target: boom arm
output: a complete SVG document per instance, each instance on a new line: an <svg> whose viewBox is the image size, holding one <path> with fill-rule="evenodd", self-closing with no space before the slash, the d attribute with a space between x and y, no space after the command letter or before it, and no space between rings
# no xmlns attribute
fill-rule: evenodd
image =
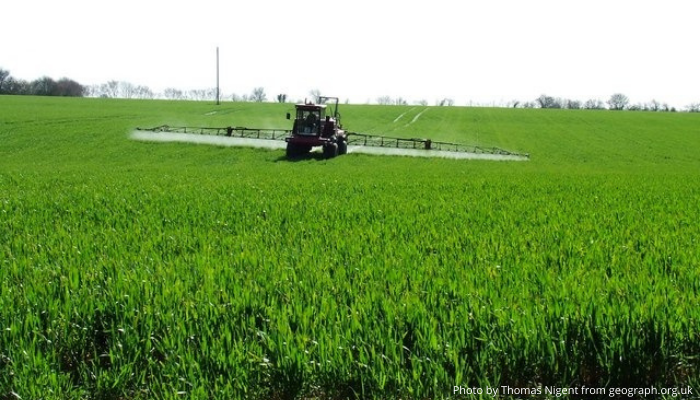
<svg viewBox="0 0 700 400"><path fill-rule="evenodd" d="M346 132L348 145L357 146L409 149L418 149L428 151L445 151L465 153L502 155L515 156L525 159L529 159L529 154L513 152L495 147L483 147L458 143L437 141L433 141L429 139L390 137L353 132ZM183 133L226 136L233 137L284 141L292 131L279 129L264 129L237 127L221 127L217 128L205 127L172 127L164 125L152 128L136 128L142 131Z"/></svg>

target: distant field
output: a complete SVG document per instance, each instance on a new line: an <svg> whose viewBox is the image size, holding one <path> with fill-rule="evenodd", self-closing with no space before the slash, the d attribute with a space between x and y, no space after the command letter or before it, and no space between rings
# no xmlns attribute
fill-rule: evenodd
<svg viewBox="0 0 700 400"><path fill-rule="evenodd" d="M0 96L0 399L132 398L303 398L468 398L453 393L453 387L684 387L700 391L700 205L700 114L401 106L340 106L346 128L363 132L498 146L532 155L529 162L498 162L375 156L351 154L330 160L285 160L283 151L132 141L128 136L135 127L170 125L288 128L290 104L209 103Z"/></svg>

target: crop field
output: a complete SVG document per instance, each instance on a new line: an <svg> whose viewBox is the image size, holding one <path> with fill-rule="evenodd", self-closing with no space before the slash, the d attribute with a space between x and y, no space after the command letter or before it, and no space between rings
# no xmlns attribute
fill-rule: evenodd
<svg viewBox="0 0 700 400"><path fill-rule="evenodd" d="M456 393L453 388L574 388L691 387L696 396L700 385L700 114L401 106L340 106L346 128L362 132L490 145L531 154L530 162L507 162L378 156L351 154L326 161L316 157L287 161L283 151L176 143L149 143L129 139L134 127L169 125L289 128L284 114L294 108L291 104L181 102L0 96L0 399L337 399L356 398L435 399L480 397ZM546 398L546 394L531 396L500 394L501 398Z"/></svg>

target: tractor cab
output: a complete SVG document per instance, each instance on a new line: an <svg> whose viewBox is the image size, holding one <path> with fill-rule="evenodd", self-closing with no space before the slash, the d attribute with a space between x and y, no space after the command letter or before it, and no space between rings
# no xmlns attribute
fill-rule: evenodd
<svg viewBox="0 0 700 400"><path fill-rule="evenodd" d="M306 104L300 104L296 106L296 115L293 128L293 133L297 135L310 136L320 136L326 122L326 105Z"/></svg>

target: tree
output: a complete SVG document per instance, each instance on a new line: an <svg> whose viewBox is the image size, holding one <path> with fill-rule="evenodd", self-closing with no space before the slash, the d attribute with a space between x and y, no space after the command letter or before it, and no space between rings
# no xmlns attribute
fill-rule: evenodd
<svg viewBox="0 0 700 400"><path fill-rule="evenodd" d="M119 82L118 89L119 94L118 97L129 99L136 97L136 86L133 84L129 82Z"/></svg>
<svg viewBox="0 0 700 400"><path fill-rule="evenodd" d="M192 89L188 91L188 95L189 99L199 101L205 100L209 97L206 89Z"/></svg>
<svg viewBox="0 0 700 400"><path fill-rule="evenodd" d="M137 98L146 99L153 99L155 96L153 92L149 87L141 85L140 85L135 88Z"/></svg>
<svg viewBox="0 0 700 400"><path fill-rule="evenodd" d="M82 97L85 93L87 89L75 81L67 78L61 78L58 82L47 76L44 76L33 81L31 83L23 80L17 80L13 78L7 70L0 68L0 94L23 95L58 96L77 96Z"/></svg>
<svg viewBox="0 0 700 400"><path fill-rule="evenodd" d="M313 89L311 90L310 90L309 94L312 100L315 104L319 104L320 103L321 91L318 89Z"/></svg>
<svg viewBox="0 0 700 400"><path fill-rule="evenodd" d="M0 68L0 94L1 94L5 93L4 89L5 89L4 85L5 83L8 79L12 79L9 71L4 69Z"/></svg>
<svg viewBox="0 0 700 400"><path fill-rule="evenodd" d="M624 110L629 103L629 98L623 94L619 93L614 93L607 102L611 110Z"/></svg>
<svg viewBox="0 0 700 400"><path fill-rule="evenodd" d="M251 95L251 101L256 102L263 102L267 100L266 95L263 87L258 87L253 89L253 91Z"/></svg>
<svg viewBox="0 0 700 400"><path fill-rule="evenodd" d="M453 106L454 104L454 100L449 98L443 98L439 100L436 103L437 106Z"/></svg>
<svg viewBox="0 0 700 400"><path fill-rule="evenodd" d="M561 100L553 97L549 96L542 94L544 95L542 95L536 99L536 101L540 108L548 109L561 108L562 108Z"/></svg>
<svg viewBox="0 0 700 400"><path fill-rule="evenodd" d="M654 99L653 98L645 107L645 109L651 111L659 111L661 108L661 103Z"/></svg>
<svg viewBox="0 0 700 400"><path fill-rule="evenodd" d="M84 89L84 96L89 97L99 97L100 93L100 85L94 84L93 85L85 86Z"/></svg>
<svg viewBox="0 0 700 400"><path fill-rule="evenodd" d="M31 94L35 95L44 96L49 96L54 95L57 84L51 77L45 76L36 80L31 83Z"/></svg>
<svg viewBox="0 0 700 400"><path fill-rule="evenodd" d="M700 112L700 103L692 103L686 107L688 112L696 113Z"/></svg>
<svg viewBox="0 0 700 400"><path fill-rule="evenodd" d="M62 78L56 82L55 92L54 95L61 96L79 97L83 97L86 91L85 87L84 87L77 82L68 78Z"/></svg>
<svg viewBox="0 0 700 400"><path fill-rule="evenodd" d="M205 98L206 99L212 99L215 101L217 101L217 89L214 87L212 87L205 90L206 95Z"/></svg>
<svg viewBox="0 0 700 400"><path fill-rule="evenodd" d="M278 103L285 103L287 98L287 95L285 94L279 94L278 93L277 98Z"/></svg>
<svg viewBox="0 0 700 400"><path fill-rule="evenodd" d="M377 98L377 104L382 105L388 105L392 104L393 101L390 96L382 96Z"/></svg>
<svg viewBox="0 0 700 400"><path fill-rule="evenodd" d="M31 94L31 90L30 83L24 80L18 80L12 77L8 77L3 86L4 88L3 90L5 94L16 95L26 95Z"/></svg>
<svg viewBox="0 0 700 400"><path fill-rule="evenodd" d="M118 97L119 93L119 82L115 80L111 80L101 86L100 90L101 92L101 97L116 98Z"/></svg>
<svg viewBox="0 0 700 400"><path fill-rule="evenodd" d="M586 109L592 110L596 110L605 109L604 104L601 100L595 99L589 99L584 103L583 108Z"/></svg>
<svg viewBox="0 0 700 400"><path fill-rule="evenodd" d="M569 99L565 101L565 105L567 109L581 109L581 102L577 100L571 100Z"/></svg>
<svg viewBox="0 0 700 400"><path fill-rule="evenodd" d="M179 100L184 99L184 95L182 91L182 90L175 88L166 88L163 93L163 95L166 99L175 100Z"/></svg>

